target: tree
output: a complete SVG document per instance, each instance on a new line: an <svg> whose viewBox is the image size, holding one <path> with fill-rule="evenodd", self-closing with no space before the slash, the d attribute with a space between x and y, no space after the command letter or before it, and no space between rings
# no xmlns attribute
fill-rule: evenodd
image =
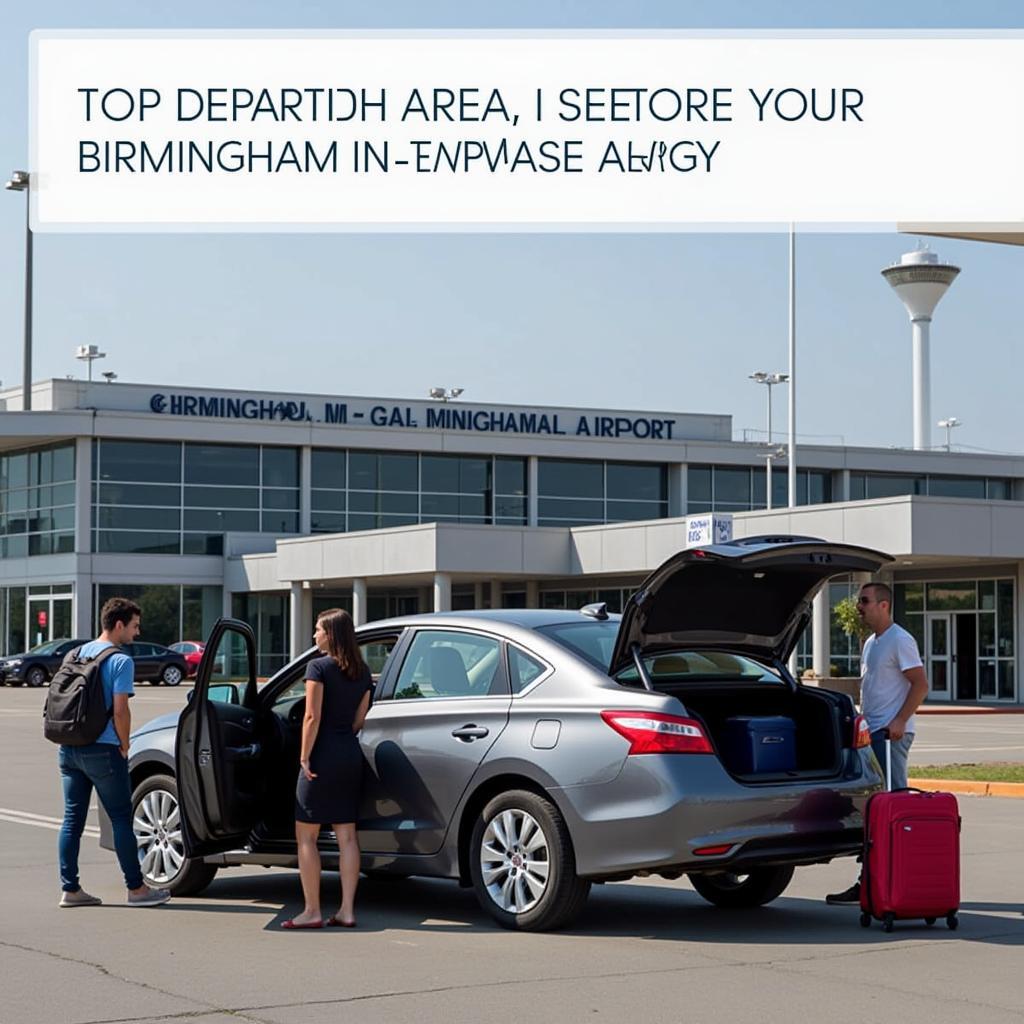
<svg viewBox="0 0 1024 1024"><path fill-rule="evenodd" d="M870 631L858 614L856 597L848 596L837 603L833 608L833 612L843 632L849 637L856 637L862 650L864 641L870 635Z"/></svg>

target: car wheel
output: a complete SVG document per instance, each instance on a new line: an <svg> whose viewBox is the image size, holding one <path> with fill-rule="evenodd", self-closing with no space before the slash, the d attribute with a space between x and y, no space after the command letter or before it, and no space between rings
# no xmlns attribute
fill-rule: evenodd
<svg viewBox="0 0 1024 1024"><path fill-rule="evenodd" d="M177 665L169 664L163 669L160 679L165 685L172 686L176 686L180 684L183 677L182 671Z"/></svg>
<svg viewBox="0 0 1024 1024"><path fill-rule="evenodd" d="M40 666L36 665L29 668L26 674L25 680L28 686L35 687L41 687L46 683L47 679L46 671Z"/></svg>
<svg viewBox="0 0 1024 1024"><path fill-rule="evenodd" d="M567 826L556 806L547 799L528 791L513 790L493 798L484 808L474 826L469 849L471 876L480 905L503 927L524 930L548 930L567 924L581 912L589 893L590 883L576 875L573 849Z"/></svg>
<svg viewBox="0 0 1024 1024"><path fill-rule="evenodd" d="M716 906L729 909L748 908L764 905L779 897L791 881L794 871L792 866L756 868L745 874L724 872L709 874L690 874L690 882L702 897Z"/></svg>
<svg viewBox="0 0 1024 1024"><path fill-rule="evenodd" d="M216 874L217 867L201 860L187 858L183 846L177 786L175 779L168 775L154 775L144 780L135 790L133 796L133 827L137 841L140 863L145 883L155 888L167 888L175 895L195 895L208 886Z"/></svg>

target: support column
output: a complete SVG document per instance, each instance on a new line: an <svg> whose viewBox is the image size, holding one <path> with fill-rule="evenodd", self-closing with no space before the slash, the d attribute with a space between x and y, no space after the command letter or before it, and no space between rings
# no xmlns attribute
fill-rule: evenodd
<svg viewBox="0 0 1024 1024"><path fill-rule="evenodd" d="M313 627L312 618L312 592L300 582L292 582L290 586L289 617L289 642L290 658L295 659L310 645Z"/></svg>
<svg viewBox="0 0 1024 1024"><path fill-rule="evenodd" d="M489 588L490 594L490 609L500 609L502 606L502 582L497 579L491 579Z"/></svg>
<svg viewBox="0 0 1024 1024"><path fill-rule="evenodd" d="M91 575L85 574L77 574L75 578L74 591L74 635L78 637L90 637L98 633L94 619L94 587Z"/></svg>
<svg viewBox="0 0 1024 1024"><path fill-rule="evenodd" d="M812 610L812 648L813 656L812 667L816 676L827 680L830 676L830 639L831 611L829 593L829 586L827 582L814 599Z"/></svg>
<svg viewBox="0 0 1024 1024"><path fill-rule="evenodd" d="M367 620L367 587L366 580L362 578L357 578L352 580L352 616L354 625L359 626L364 624Z"/></svg>
<svg viewBox="0 0 1024 1024"><path fill-rule="evenodd" d="M233 592L225 586L222 593L222 605L221 616L225 618L229 618L233 617Z"/></svg>
<svg viewBox="0 0 1024 1024"><path fill-rule="evenodd" d="M687 516L688 500L688 466L685 462L668 465L668 517L683 517Z"/></svg>
<svg viewBox="0 0 1024 1024"><path fill-rule="evenodd" d="M474 583L474 609L484 609L484 584L478 581Z"/></svg>
<svg viewBox="0 0 1024 1024"><path fill-rule="evenodd" d="M527 460L527 526L536 527L538 522L538 460L536 456L530 456Z"/></svg>
<svg viewBox="0 0 1024 1024"><path fill-rule="evenodd" d="M300 450L300 472L299 476L300 492L299 525L299 531L301 535L309 535L311 530L312 480L312 447L306 444Z"/></svg>
<svg viewBox="0 0 1024 1024"><path fill-rule="evenodd" d="M451 577L449 573L438 572L434 574L433 592L434 612L446 612L451 610Z"/></svg>
<svg viewBox="0 0 1024 1024"><path fill-rule="evenodd" d="M88 554L92 551L91 538L92 453L92 439L88 437L77 437L75 444L75 506L74 527L75 531L74 550L76 554ZM85 633L75 633L80 636L91 635L91 629Z"/></svg>
<svg viewBox="0 0 1024 1024"><path fill-rule="evenodd" d="M838 479L838 493L835 497L835 501L846 502L851 500L851 474L849 469L840 470L836 476Z"/></svg>
<svg viewBox="0 0 1024 1024"><path fill-rule="evenodd" d="M535 580L530 580L526 582L526 608L539 608L539 583Z"/></svg>

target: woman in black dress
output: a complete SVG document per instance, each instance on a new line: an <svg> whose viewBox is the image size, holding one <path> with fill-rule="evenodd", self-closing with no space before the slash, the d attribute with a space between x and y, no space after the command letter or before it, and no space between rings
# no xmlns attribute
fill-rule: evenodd
<svg viewBox="0 0 1024 1024"><path fill-rule="evenodd" d="M352 619L344 609L328 609L318 617L313 641L324 656L312 659L306 667L306 702L296 794L296 833L300 874L305 904L302 914L284 923L285 928L320 928L325 925L320 908L320 858L317 842L322 824L331 824L336 835L340 858L341 904L339 912L327 920L326 924L354 927L354 900L360 869L360 856L356 828L363 760L357 736L369 707L372 677L358 650Z"/></svg>

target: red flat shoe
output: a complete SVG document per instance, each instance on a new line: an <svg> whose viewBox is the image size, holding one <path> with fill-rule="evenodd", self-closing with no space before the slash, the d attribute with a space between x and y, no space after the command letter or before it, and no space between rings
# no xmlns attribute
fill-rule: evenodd
<svg viewBox="0 0 1024 1024"><path fill-rule="evenodd" d="M324 926L324 920L314 922L304 923L297 923L293 920L287 920L281 923L282 929L293 930L311 930L322 929Z"/></svg>
<svg viewBox="0 0 1024 1024"><path fill-rule="evenodd" d="M357 923L355 919L348 921L343 921L335 915L326 920L327 925L331 927L336 927L353 928L357 927Z"/></svg>

